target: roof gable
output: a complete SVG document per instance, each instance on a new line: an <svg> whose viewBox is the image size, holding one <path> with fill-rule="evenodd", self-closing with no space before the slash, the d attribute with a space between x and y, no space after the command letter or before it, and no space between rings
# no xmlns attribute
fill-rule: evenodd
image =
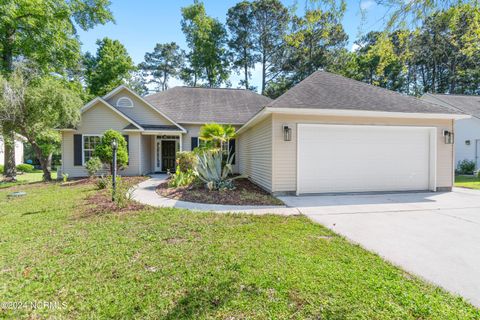
<svg viewBox="0 0 480 320"><path fill-rule="evenodd" d="M113 90L102 98L114 107L133 119L143 127L159 124L169 126L176 126L181 131L186 133L185 129L160 110L152 105L142 97L132 90L124 85L121 85ZM124 98L130 99L133 103L133 107L122 107L117 105L118 100Z"/></svg>
<svg viewBox="0 0 480 320"><path fill-rule="evenodd" d="M97 97L84 106L80 111L81 113L82 114L98 105L102 105L107 107L110 110L123 119L128 122L134 127L140 131L143 131L143 128L139 124L117 109L115 108L106 101L103 99L99 97Z"/></svg>

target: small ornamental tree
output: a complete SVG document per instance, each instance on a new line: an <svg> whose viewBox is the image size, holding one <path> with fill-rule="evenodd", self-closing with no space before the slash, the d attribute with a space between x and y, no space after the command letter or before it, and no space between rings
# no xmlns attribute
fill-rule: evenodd
<svg viewBox="0 0 480 320"><path fill-rule="evenodd" d="M110 171L113 172L113 167L111 166L113 159L112 140L116 139L118 145L117 154L117 164L116 162L117 169L123 169L127 166L128 162L128 156L127 145L126 141L120 132L111 129L106 131L103 135L100 143L95 147L94 156L99 158L102 162L110 167Z"/></svg>
<svg viewBox="0 0 480 320"><path fill-rule="evenodd" d="M204 141L207 149L219 149L223 150L224 144L235 137L235 127L228 125L223 125L215 123L204 124L200 129L200 139Z"/></svg>

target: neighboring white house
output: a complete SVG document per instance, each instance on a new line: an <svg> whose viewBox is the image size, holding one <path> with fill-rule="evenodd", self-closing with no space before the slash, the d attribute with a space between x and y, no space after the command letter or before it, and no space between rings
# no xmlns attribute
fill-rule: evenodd
<svg viewBox="0 0 480 320"><path fill-rule="evenodd" d="M466 159L466 160L475 161L477 169L480 168L480 96L470 95L456 95L434 94L426 94L421 98L427 101L439 104L444 106L453 107L467 114L472 116L471 118L458 120L455 121L455 156L457 167L459 162Z"/></svg>
<svg viewBox="0 0 480 320"><path fill-rule="evenodd" d="M15 159L16 165L23 163L24 153L24 149L23 142L22 138L18 137L15 142ZM3 138L4 137L0 136L0 165L4 165L4 143Z"/></svg>

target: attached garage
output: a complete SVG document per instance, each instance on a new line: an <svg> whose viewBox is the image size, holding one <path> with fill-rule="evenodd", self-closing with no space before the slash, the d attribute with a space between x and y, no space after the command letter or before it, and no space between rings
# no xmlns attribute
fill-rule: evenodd
<svg viewBox="0 0 480 320"><path fill-rule="evenodd" d="M344 192L435 190L436 154L436 128L426 127L393 126L345 125L313 124L297 124L297 194Z"/></svg>
<svg viewBox="0 0 480 320"><path fill-rule="evenodd" d="M238 142L240 146L240 172L265 189L277 195L371 192L432 191L448 191L452 189L454 178L454 121L470 117L456 109L427 102L388 90L323 71L317 71L266 106L238 130ZM242 152L242 150L258 150L254 152Z"/></svg>

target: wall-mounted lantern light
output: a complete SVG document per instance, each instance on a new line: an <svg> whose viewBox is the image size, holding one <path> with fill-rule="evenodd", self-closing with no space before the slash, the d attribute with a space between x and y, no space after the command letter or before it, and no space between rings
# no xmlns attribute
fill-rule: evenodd
<svg viewBox="0 0 480 320"><path fill-rule="evenodd" d="M466 140L465 143L467 146L471 145L471 141L470 140Z"/></svg>
<svg viewBox="0 0 480 320"><path fill-rule="evenodd" d="M283 125L283 129L284 141L291 141L292 137L292 128L291 128L287 125Z"/></svg>
<svg viewBox="0 0 480 320"><path fill-rule="evenodd" d="M445 144L453 144L454 142L454 136L453 132L447 130L443 130L443 133Z"/></svg>

